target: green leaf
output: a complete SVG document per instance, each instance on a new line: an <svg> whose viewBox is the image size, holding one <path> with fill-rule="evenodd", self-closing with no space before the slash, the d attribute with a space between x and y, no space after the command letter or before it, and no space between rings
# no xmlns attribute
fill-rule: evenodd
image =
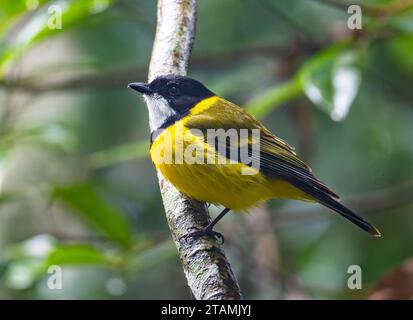
<svg viewBox="0 0 413 320"><path fill-rule="evenodd" d="M322 110L329 114L334 121L341 121L346 117L359 89L361 81L361 73L357 66L357 56L356 52L349 48L346 42L333 46L315 56L306 63L301 69L298 74L299 79L306 95L312 102Z"/></svg>
<svg viewBox="0 0 413 320"><path fill-rule="evenodd" d="M92 186L88 185L74 185L66 187L56 188L53 193L53 196L63 202L89 221L98 229L109 238L126 248L131 248L133 244L133 233L129 223L124 217L120 211L109 204L100 196Z"/></svg>
<svg viewBox="0 0 413 320"><path fill-rule="evenodd" d="M6 286L12 289L19 290L27 289L34 285L36 282L47 274L48 267L52 265L82 265L86 264L101 265L110 265L104 253L97 248L87 244L72 244L66 245L62 244L58 245L56 239L46 234L41 234L27 240L12 245L6 248L3 258L4 269L2 277Z"/></svg>
<svg viewBox="0 0 413 320"><path fill-rule="evenodd" d="M96 152L89 157L90 163L93 168L100 168L112 165L118 163L141 158L147 157L149 154L149 145L148 141L141 141L134 143L126 144L106 150Z"/></svg>
<svg viewBox="0 0 413 320"><path fill-rule="evenodd" d="M2 279L6 287L17 290L21 290L30 288L44 272L44 266L41 259L25 258L27 259L20 259L12 261L8 264Z"/></svg>
<svg viewBox="0 0 413 320"><path fill-rule="evenodd" d="M411 53L413 50L413 36L407 36L403 35L403 36L394 37L392 40L386 43L386 48L395 61L397 65L397 67L401 69L405 74L409 75L413 74L413 60L411 57Z"/></svg>
<svg viewBox="0 0 413 320"><path fill-rule="evenodd" d="M411 35L413 34L413 10L409 10L411 11L405 13L401 15L390 17L387 23L390 27L402 33L405 33Z"/></svg>
<svg viewBox="0 0 413 320"><path fill-rule="evenodd" d="M76 244L74 245L61 245L56 247L49 255L46 260L47 266L53 265L84 264L92 264L96 265L100 264L106 264L107 262L103 253L97 248L93 246L85 244Z"/></svg>
<svg viewBox="0 0 413 320"><path fill-rule="evenodd" d="M18 194L14 193L6 193L2 192L1 194L0 192L0 205L2 205L20 199L20 196ZM1 166L1 162L0 165ZM1 170L1 167L0 168Z"/></svg>
<svg viewBox="0 0 413 320"><path fill-rule="evenodd" d="M0 36L2 36L5 31L10 28L11 24L15 22L23 13L25 13L36 10L39 6L49 1L50 0L14 0L12 1L3 1L0 5Z"/></svg>
<svg viewBox="0 0 413 320"><path fill-rule="evenodd" d="M100 13L107 9L112 4L116 1L112 0L70 0L72 1L65 0L53 1L53 5L54 5L61 9L61 13L62 29L53 29L48 25L53 25L53 13L56 13L60 11L51 10L51 6L47 6L47 11L41 13L39 19L41 19L43 23L41 28L39 28L37 33L32 32L32 36L28 41L38 40L50 35L60 32L60 31L71 27L88 16Z"/></svg>
<svg viewBox="0 0 413 320"><path fill-rule="evenodd" d="M35 236L24 241L12 244L7 247L5 251L5 258L8 260L15 260L31 258L44 259L54 248L57 242L55 238L47 234L40 234Z"/></svg>
<svg viewBox="0 0 413 320"><path fill-rule="evenodd" d="M59 0L50 2L42 6L33 13L13 38L13 42L5 43L0 43L0 77L2 77L7 70L30 46L43 39L56 34L71 27L88 16L102 12L115 2L115 0L75 0L71 1L65 0Z"/></svg>
<svg viewBox="0 0 413 320"><path fill-rule="evenodd" d="M299 82L294 79L289 81L275 87L268 89L258 96L257 96L245 107L249 112L258 118L264 118L270 112L274 109L286 102L298 96L302 93L302 88Z"/></svg>

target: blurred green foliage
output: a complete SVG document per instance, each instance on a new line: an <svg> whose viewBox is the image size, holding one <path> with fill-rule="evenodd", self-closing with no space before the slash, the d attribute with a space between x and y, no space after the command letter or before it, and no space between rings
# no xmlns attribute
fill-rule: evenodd
<svg viewBox="0 0 413 320"><path fill-rule="evenodd" d="M217 227L226 235L225 248L246 298L367 298L374 286L384 274L412 256L413 222L411 195L413 190L413 93L411 89L413 81L413 2L402 0L363 0L363 30L350 30L347 26L349 2L332 0L300 0L288 1L266 0L198 0L198 20L195 44L188 74L201 80L219 95L245 106L279 136L297 147L297 152L309 162L317 175L343 196L345 202L375 223L383 233L383 239L372 239L338 217L331 217L319 206L288 201L275 201L248 216L232 214ZM156 1L136 0L16 0L0 2L0 298L191 298L165 221L156 176L148 157L148 126L145 104L126 88L128 82L145 80L156 23ZM347 289L348 265L359 264L363 270L363 291ZM50 290L47 285L50 265L63 267L63 290ZM56 23L56 7L61 9L62 29L49 28Z"/></svg>
<svg viewBox="0 0 413 320"><path fill-rule="evenodd" d="M78 185L67 187L54 189L53 197L57 198L84 216L88 220L91 222L111 240L126 248L130 248L133 244L133 234L129 224L123 217L119 211L111 207L102 199L98 195L92 187L88 185Z"/></svg>

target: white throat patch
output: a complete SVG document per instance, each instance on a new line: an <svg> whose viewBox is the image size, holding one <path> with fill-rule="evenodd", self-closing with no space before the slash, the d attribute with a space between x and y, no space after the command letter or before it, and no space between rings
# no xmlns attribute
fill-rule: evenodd
<svg viewBox="0 0 413 320"><path fill-rule="evenodd" d="M149 113L149 120L150 128L151 132L156 130L160 128L165 121L170 117L176 114L176 111L170 107L166 99L160 95L155 93L151 95L144 95L144 98L147 104L148 109Z"/></svg>

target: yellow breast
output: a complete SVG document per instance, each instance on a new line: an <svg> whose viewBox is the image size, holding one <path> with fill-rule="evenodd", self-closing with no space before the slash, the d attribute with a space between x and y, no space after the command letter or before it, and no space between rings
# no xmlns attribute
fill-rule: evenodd
<svg viewBox="0 0 413 320"><path fill-rule="evenodd" d="M256 170L240 163L224 163L225 159L212 148L204 143L200 138L191 134L188 129L184 128L182 137L177 129L177 125L172 125L161 134L154 142L151 148L151 157L157 169L181 192L195 199L209 203L220 204L231 209L242 210L250 207L259 201L271 198L271 191L264 176L259 173L248 175L242 174L242 170ZM214 159L214 163L207 163L206 159ZM181 145L175 142L184 141Z"/></svg>

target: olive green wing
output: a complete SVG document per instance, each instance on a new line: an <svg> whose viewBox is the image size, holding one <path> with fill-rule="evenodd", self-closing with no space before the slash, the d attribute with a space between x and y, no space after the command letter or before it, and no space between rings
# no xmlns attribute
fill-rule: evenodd
<svg viewBox="0 0 413 320"><path fill-rule="evenodd" d="M185 121L185 126L191 129L193 128L200 130L206 135L208 129L223 129L225 130L234 129L238 130L243 129L251 130L256 129L260 130L261 142L262 147L266 149L273 149L273 152L288 161L308 171L311 171L307 165L302 160L298 158L294 150L294 148L281 139L277 137L264 127L264 125L250 114L240 107L224 99L219 99L218 102L213 105L209 108L201 112L186 118Z"/></svg>
<svg viewBox="0 0 413 320"><path fill-rule="evenodd" d="M239 141L238 145L227 143L224 153L215 141L214 147L229 159L243 162L241 157L239 157L240 152L232 152L234 147L240 149L246 147L248 148L250 156L255 157L256 163L260 164L260 171L269 177L280 178L288 181L295 185L299 185L300 190L307 191L304 189L316 188L329 195L338 198L338 196L312 175L311 170L295 153L294 148L281 139L272 134L264 125L243 109L236 105L223 99L218 99L220 100L209 108L199 113L191 115L185 119L184 124L188 129L198 129L204 134L205 142L212 144L207 138L207 129L223 129L225 130L236 129L239 133L241 129L251 131L258 128L259 132L259 154L252 152L255 141L252 135L245 141ZM238 156L237 159L231 159L234 154ZM244 163L248 166L252 163Z"/></svg>

